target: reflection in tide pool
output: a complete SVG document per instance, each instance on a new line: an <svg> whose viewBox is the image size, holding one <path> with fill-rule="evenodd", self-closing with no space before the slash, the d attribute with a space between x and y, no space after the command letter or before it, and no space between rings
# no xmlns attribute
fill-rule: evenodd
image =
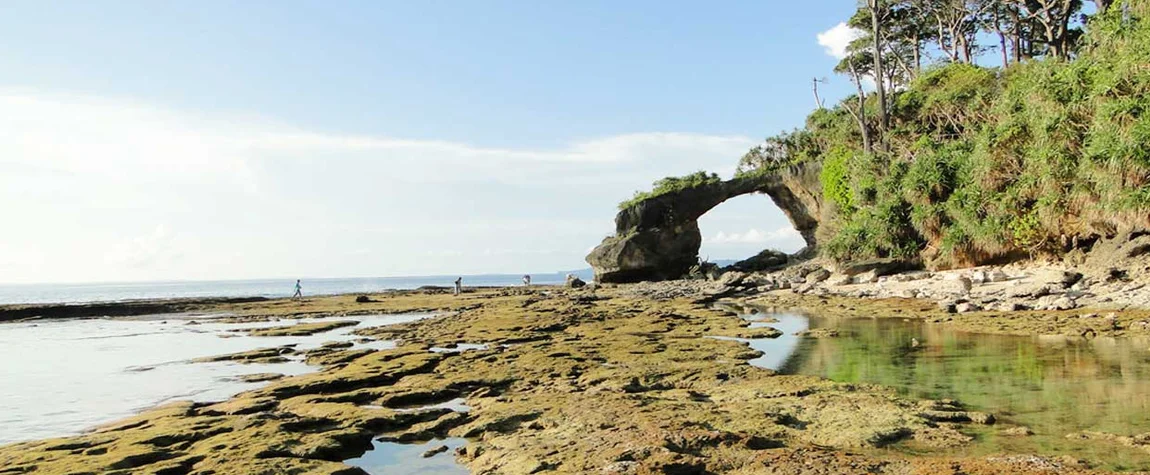
<svg viewBox="0 0 1150 475"><path fill-rule="evenodd" d="M1143 339L1070 339L1062 337L1023 337L956 332L943 326L891 318L871 319L826 319L811 317L811 328L830 327L841 330L838 338L803 338L781 368L782 372L822 376L836 381L875 383L890 387L911 398L953 398L977 410L991 412L1005 420L998 425L1020 424L1030 427L1036 435L1027 437L1001 435L1001 427L978 428L978 442L958 452L977 454L1007 451L1077 456L1111 469L1150 469L1150 453L1113 444L1066 440L1066 434L1086 430L1132 435L1150 431L1150 341ZM911 345L916 338L920 346Z"/></svg>
<svg viewBox="0 0 1150 475"><path fill-rule="evenodd" d="M327 341L354 341L361 338L350 333L358 328L400 323L429 317L429 313L291 320L245 324L216 323L200 318L195 325L185 318L170 315L151 318L45 320L23 323L0 324L0 399L0 444L19 441L75 434L92 426L119 419L151 406L175 400L216 401L267 383L247 383L233 379L237 376L258 373L302 374L316 369L296 360L280 364L242 364L230 362L188 363L190 359L293 344L299 349L315 348ZM291 337L250 337L234 330L329 320L358 320L360 325L307 336ZM395 346L387 340L355 344L357 348L383 349Z"/></svg>
<svg viewBox="0 0 1150 475"><path fill-rule="evenodd" d="M466 468L455 462L454 450L467 444L464 438L448 438L440 440L434 440L424 443L405 444L390 442L373 441L373 448L360 457L343 461L349 465L359 467L370 474L377 475L465 475L470 473ZM431 456L425 457L429 450L434 449L447 446L447 450Z"/></svg>
<svg viewBox="0 0 1150 475"><path fill-rule="evenodd" d="M735 313L739 313L741 318L750 322L748 328L770 327L779 330L783 334L774 338L756 338L710 337L718 339L744 342L751 348L762 352L762 356L748 361L753 366L775 370L779 370L795 352L801 339L797 334L808 329L810 320L805 316L794 314L782 314L764 313L753 307L743 307L729 303L724 303L719 306Z"/></svg>
<svg viewBox="0 0 1150 475"><path fill-rule="evenodd" d="M790 356L797 348L801 338L796 334L808 329L808 318L799 315L787 314L770 315L778 321L772 322L757 322L754 315L745 318L752 321L750 328L769 326L783 332L779 337L770 339L753 339L748 341L750 347L763 352L762 356L749 361L753 365L774 370L779 370Z"/></svg>

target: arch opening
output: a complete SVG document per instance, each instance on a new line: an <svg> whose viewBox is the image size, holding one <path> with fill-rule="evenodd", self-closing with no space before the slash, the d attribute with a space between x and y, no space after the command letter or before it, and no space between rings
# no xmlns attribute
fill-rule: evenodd
<svg viewBox="0 0 1150 475"><path fill-rule="evenodd" d="M701 260L725 267L755 256L766 250L771 250L787 254L795 254L808 245L802 235L793 225L789 219L767 194L753 193L734 197L716 206L701 216L697 221L702 239L699 255Z"/></svg>

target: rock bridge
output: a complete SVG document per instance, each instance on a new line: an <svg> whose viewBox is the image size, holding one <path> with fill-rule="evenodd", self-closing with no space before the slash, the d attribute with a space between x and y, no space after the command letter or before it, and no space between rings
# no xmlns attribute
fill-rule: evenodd
<svg viewBox="0 0 1150 475"><path fill-rule="evenodd" d="M673 192L644 200L620 211L615 218L616 228L615 235L608 237L587 256L586 260L593 268L598 282L631 282L680 278L697 262L702 239L697 220L710 210L729 199L746 194L761 193L768 195L787 217L806 242L808 249L815 249L816 234L823 207L819 163L806 162L769 174L741 177Z"/></svg>

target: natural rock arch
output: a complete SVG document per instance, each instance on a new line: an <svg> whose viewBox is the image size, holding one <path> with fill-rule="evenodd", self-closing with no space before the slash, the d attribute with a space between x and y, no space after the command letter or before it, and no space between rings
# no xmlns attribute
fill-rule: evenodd
<svg viewBox="0 0 1150 475"><path fill-rule="evenodd" d="M818 163L806 162L773 173L740 177L725 181L701 185L643 200L620 211L616 216L616 234L607 238L585 258L593 268L598 282L629 282L672 279L682 276L697 262L702 239L697 220L711 209L731 198L752 193L766 193L784 213L806 242L808 249L815 249L816 233L823 207L819 174L822 168Z"/></svg>

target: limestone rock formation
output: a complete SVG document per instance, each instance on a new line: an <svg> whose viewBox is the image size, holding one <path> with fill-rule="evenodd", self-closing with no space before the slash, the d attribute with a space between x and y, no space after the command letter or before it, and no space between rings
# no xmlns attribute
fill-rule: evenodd
<svg viewBox="0 0 1150 475"><path fill-rule="evenodd" d="M605 240L587 256L599 282L630 282L679 278L698 262L698 253L702 240L697 221L699 217L726 200L746 194L761 193L768 195L787 216L812 250L815 245L815 234L823 208L820 178L821 163L807 162L774 173L739 177L726 181L705 184L649 198L621 210L616 217L616 233Z"/></svg>
<svg viewBox="0 0 1150 475"><path fill-rule="evenodd" d="M736 263L731 266L734 269L746 272L754 272L774 270L786 264L789 260L789 256L785 253L771 249L767 249L752 257Z"/></svg>

